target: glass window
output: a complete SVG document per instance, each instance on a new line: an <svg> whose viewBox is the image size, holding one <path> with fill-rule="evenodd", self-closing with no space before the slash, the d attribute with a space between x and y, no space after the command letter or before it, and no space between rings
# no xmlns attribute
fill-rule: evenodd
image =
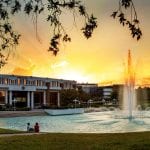
<svg viewBox="0 0 150 150"><path fill-rule="evenodd" d="M0 104L5 104L5 91L1 90L0 91Z"/></svg>

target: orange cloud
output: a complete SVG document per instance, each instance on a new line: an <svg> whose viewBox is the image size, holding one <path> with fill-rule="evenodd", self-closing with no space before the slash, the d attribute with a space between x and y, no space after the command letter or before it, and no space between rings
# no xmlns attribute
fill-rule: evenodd
<svg viewBox="0 0 150 150"><path fill-rule="evenodd" d="M13 69L12 74L19 75L25 75L29 76L30 74L30 77L33 73L33 69L36 67L34 65L29 68L25 68L19 67L14 68L14 71Z"/></svg>

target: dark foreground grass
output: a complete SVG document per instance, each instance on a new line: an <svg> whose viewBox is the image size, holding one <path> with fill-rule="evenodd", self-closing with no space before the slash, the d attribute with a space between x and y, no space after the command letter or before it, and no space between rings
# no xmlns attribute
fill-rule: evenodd
<svg viewBox="0 0 150 150"><path fill-rule="evenodd" d="M142 132L140 133L134 133L114 134L69 134L53 133L40 135L20 136L4 137L0 137L0 150L51 150L150 150L150 132Z"/></svg>

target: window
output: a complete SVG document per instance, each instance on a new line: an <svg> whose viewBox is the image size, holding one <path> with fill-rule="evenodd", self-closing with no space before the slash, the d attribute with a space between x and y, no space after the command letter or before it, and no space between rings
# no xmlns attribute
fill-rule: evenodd
<svg viewBox="0 0 150 150"><path fill-rule="evenodd" d="M19 77L17 83L18 81L18 85L20 85L20 79Z"/></svg>
<svg viewBox="0 0 150 150"><path fill-rule="evenodd" d="M1 90L0 91L0 104L5 104L5 91Z"/></svg>

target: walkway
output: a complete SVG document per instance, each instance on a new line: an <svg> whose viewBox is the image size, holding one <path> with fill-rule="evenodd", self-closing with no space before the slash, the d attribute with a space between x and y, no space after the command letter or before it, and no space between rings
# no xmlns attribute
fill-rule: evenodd
<svg viewBox="0 0 150 150"><path fill-rule="evenodd" d="M0 118L12 117L16 117L29 116L43 116L48 115L43 111L45 110L39 109L34 109L36 110L26 111L0 111Z"/></svg>
<svg viewBox="0 0 150 150"><path fill-rule="evenodd" d="M35 135L48 134L48 133L41 132L39 133L20 133L6 134L0 134L0 137L6 137L19 136L28 136Z"/></svg>

